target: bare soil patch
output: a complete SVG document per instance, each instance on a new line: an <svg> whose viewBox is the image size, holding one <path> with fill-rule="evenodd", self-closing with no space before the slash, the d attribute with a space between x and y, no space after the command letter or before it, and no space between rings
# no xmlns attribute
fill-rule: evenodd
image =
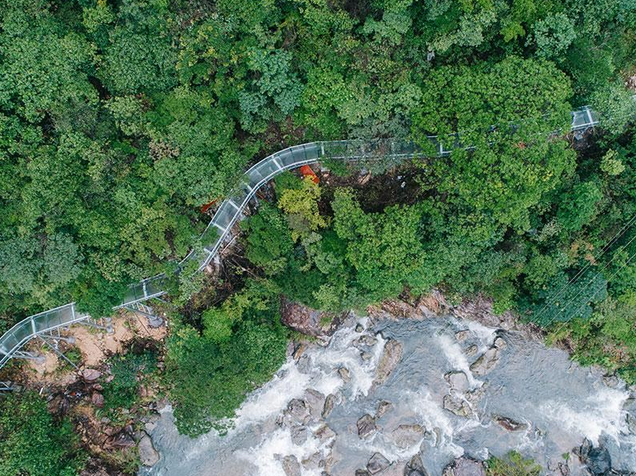
<svg viewBox="0 0 636 476"><path fill-rule="evenodd" d="M122 351L124 345L134 337L149 338L158 341L163 341L167 334L167 327L152 328L145 322L145 317L130 312L122 312L112 318L113 333L80 325L73 326L64 336L75 338L75 344L68 344L62 343L61 348L63 352L76 348L81 354L81 362L84 367L96 367L102 364L107 357ZM38 350L43 354L44 360L29 360L28 365L31 371L29 379L41 385L55 385L62 386L73 381L66 374L73 374L74 369L68 365L47 346L42 344L38 344Z"/></svg>

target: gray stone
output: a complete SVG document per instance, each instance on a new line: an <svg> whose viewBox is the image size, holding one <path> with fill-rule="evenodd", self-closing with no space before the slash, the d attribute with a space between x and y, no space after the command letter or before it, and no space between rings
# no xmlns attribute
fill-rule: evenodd
<svg viewBox="0 0 636 476"><path fill-rule="evenodd" d="M380 385L385 382L401 360L403 352L403 347L401 343L393 339L389 339L386 343L382 354L379 360L378 367L377 367L374 381L374 385Z"/></svg>
<svg viewBox="0 0 636 476"><path fill-rule="evenodd" d="M350 375L350 371L345 367L341 367L338 369L338 373L342 379L345 383L349 382L351 377Z"/></svg>
<svg viewBox="0 0 636 476"><path fill-rule="evenodd" d="M470 335L470 331L468 330L462 330L455 333L455 338L456 336L457 341L462 342L466 340L467 340Z"/></svg>
<svg viewBox="0 0 636 476"><path fill-rule="evenodd" d="M370 352L362 351L360 354L363 361L370 361L373 357L373 356Z"/></svg>
<svg viewBox="0 0 636 476"><path fill-rule="evenodd" d="M154 465L159 461L160 457L159 453L155 449L152 442L151 438L145 433L140 440L138 446L140 461L142 465L150 467Z"/></svg>
<svg viewBox="0 0 636 476"><path fill-rule="evenodd" d="M477 354L479 349L477 345L473 344L468 347L465 353L468 357L471 357Z"/></svg>
<svg viewBox="0 0 636 476"><path fill-rule="evenodd" d="M311 470L315 470L319 468L322 460L320 452L317 452L306 458L302 461L302 466L306 469Z"/></svg>
<svg viewBox="0 0 636 476"><path fill-rule="evenodd" d="M422 440L424 433L424 428L417 424L412 425L400 425L392 432L391 437L392 439L399 448L405 449L418 444Z"/></svg>
<svg viewBox="0 0 636 476"><path fill-rule="evenodd" d="M507 347L507 343L506 342L503 338L498 336L494 340L494 344L493 342L494 347L500 350L505 348Z"/></svg>
<svg viewBox="0 0 636 476"><path fill-rule="evenodd" d="M307 427L301 425L297 425L292 427L290 431L291 439L293 444L297 446L301 446L306 442L309 431L308 431Z"/></svg>
<svg viewBox="0 0 636 476"><path fill-rule="evenodd" d="M470 370L476 375L481 376L485 375L491 371L495 367L499 361L499 350L493 347L489 349L481 356L470 366Z"/></svg>
<svg viewBox="0 0 636 476"><path fill-rule="evenodd" d="M378 419L380 418L388 412L392 407L392 403L384 400L380 401L377 407L375 418Z"/></svg>
<svg viewBox="0 0 636 476"><path fill-rule="evenodd" d="M301 476L302 473L300 464L297 459L294 455L288 455L283 458L282 464L283 470L287 476Z"/></svg>
<svg viewBox="0 0 636 476"><path fill-rule="evenodd" d="M309 409L311 415L315 418L320 418L324 406L325 400L325 396L320 392L314 389L309 389L305 392L304 399L305 403Z"/></svg>
<svg viewBox="0 0 636 476"><path fill-rule="evenodd" d="M321 476L330 476L332 471L332 468L335 462L333 455L330 451L321 462L321 466L323 469L322 473L321 471ZM335 444L335 440L331 445Z"/></svg>
<svg viewBox="0 0 636 476"><path fill-rule="evenodd" d="M102 375L100 371L93 369L86 369L82 372L82 376L85 381L90 383L96 381Z"/></svg>
<svg viewBox="0 0 636 476"><path fill-rule="evenodd" d="M636 435L636 417L630 413L627 413L626 418L627 425L628 431L632 434Z"/></svg>
<svg viewBox="0 0 636 476"><path fill-rule="evenodd" d="M586 464L588 469L593 476L603 476L610 473L611 468L611 457L607 448L601 447L593 447L587 439L581 447L580 454L580 458L583 463Z"/></svg>
<svg viewBox="0 0 636 476"><path fill-rule="evenodd" d="M619 387L620 383L620 381L616 375L607 375L603 377L603 381L605 385L611 388L615 388Z"/></svg>
<svg viewBox="0 0 636 476"><path fill-rule="evenodd" d="M156 428L157 424L160 419L160 415L155 413L154 413L148 417L148 421L145 424L145 430L150 433L151 432Z"/></svg>
<svg viewBox="0 0 636 476"><path fill-rule="evenodd" d="M362 333L364 331L364 327L360 324L358 323L355 328L355 332L360 333Z"/></svg>
<svg viewBox="0 0 636 476"><path fill-rule="evenodd" d="M315 435L321 442L332 439L336 437L336 433L328 426L326 425L322 425L317 431L316 429Z"/></svg>
<svg viewBox="0 0 636 476"><path fill-rule="evenodd" d="M390 463L382 454L376 452L369 460L366 467L369 473L372 475L379 473L389 467Z"/></svg>
<svg viewBox="0 0 636 476"><path fill-rule="evenodd" d="M360 438L367 438L373 435L377 430L376 423L375 425L375 420L370 414L364 414L357 422L357 426L358 434Z"/></svg>
<svg viewBox="0 0 636 476"><path fill-rule="evenodd" d="M104 398L102 394L96 392L92 394L91 399L91 403L97 407L102 408L104 404Z"/></svg>
<svg viewBox="0 0 636 476"><path fill-rule="evenodd" d="M404 471L404 476L428 476L428 473L424 467L422 460L419 454L415 454L411 459L406 465Z"/></svg>
<svg viewBox="0 0 636 476"><path fill-rule="evenodd" d="M463 393L467 391L470 387L468 379L464 372L450 372L445 375L445 378L453 390L459 393Z"/></svg>
<svg viewBox="0 0 636 476"><path fill-rule="evenodd" d="M296 424L304 424L308 422L310 418L310 410L307 406L303 400L297 399L292 399L288 404L287 408L283 414L282 419L282 424L285 424L289 426Z"/></svg>
<svg viewBox="0 0 636 476"><path fill-rule="evenodd" d="M518 422L508 417L496 415L494 415L493 420L499 425L506 430L512 432L521 431L527 429L528 425L524 423Z"/></svg>
<svg viewBox="0 0 636 476"><path fill-rule="evenodd" d="M374 346L377 342L376 338L372 336L367 334L363 334L358 338L354 340L352 344L356 347L370 347Z"/></svg>
<svg viewBox="0 0 636 476"><path fill-rule="evenodd" d="M469 404L464 400L453 395L446 395L443 400L443 408L458 416L464 417L468 417L472 414L472 410Z"/></svg>
<svg viewBox="0 0 636 476"><path fill-rule="evenodd" d="M308 389L305 394L305 401L310 404L323 403L325 398L324 394L314 389Z"/></svg>
<svg viewBox="0 0 636 476"><path fill-rule="evenodd" d="M337 399L336 395L332 394L331 394L326 397L323 407L323 409L321 414L322 418L327 418L331 413L337 401Z"/></svg>
<svg viewBox="0 0 636 476"><path fill-rule="evenodd" d="M466 393L465 397L469 404L473 406L485 395L486 390L488 387L488 381L481 386L473 390Z"/></svg>

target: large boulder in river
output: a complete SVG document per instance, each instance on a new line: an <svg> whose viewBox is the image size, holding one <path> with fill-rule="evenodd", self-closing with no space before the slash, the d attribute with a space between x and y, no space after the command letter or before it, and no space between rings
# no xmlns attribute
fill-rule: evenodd
<svg viewBox="0 0 636 476"><path fill-rule="evenodd" d="M376 411L375 418L378 419L380 418L388 412L393 406L394 405L390 402L385 400L381 400L378 404Z"/></svg>
<svg viewBox="0 0 636 476"><path fill-rule="evenodd" d="M348 383L349 382L351 378L351 374L349 370L345 367L341 367L338 369L338 373L344 383Z"/></svg>
<svg viewBox="0 0 636 476"><path fill-rule="evenodd" d="M586 463L589 469L594 476L601 476L609 474L611 469L611 457L607 448L601 447L597 447L591 449L588 455Z"/></svg>
<svg viewBox="0 0 636 476"><path fill-rule="evenodd" d="M303 396L303 399L312 416L317 419L321 418L321 414L325 403L325 396L317 390L313 389L308 389Z"/></svg>
<svg viewBox="0 0 636 476"><path fill-rule="evenodd" d="M379 453L375 453L370 459L367 464L367 470L372 476L384 470L389 467L390 463L386 457Z"/></svg>
<svg viewBox="0 0 636 476"><path fill-rule="evenodd" d="M156 451L150 438L148 435L144 434L140 440L138 444L138 449L140 461L142 465L149 467L155 465L159 461L160 457L159 453Z"/></svg>
<svg viewBox="0 0 636 476"><path fill-rule="evenodd" d="M331 394L326 397L321 414L322 419L328 418L331 413L338 400L337 396L335 394Z"/></svg>
<svg viewBox="0 0 636 476"><path fill-rule="evenodd" d="M460 371L454 371L446 374L445 378L452 390L459 393L464 393L470 389L470 384L468 379L465 373Z"/></svg>
<svg viewBox="0 0 636 476"><path fill-rule="evenodd" d="M410 425L403 424L398 426L391 434L391 438L397 447L404 449L408 448L420 443L424 434L424 428L418 424Z"/></svg>
<svg viewBox="0 0 636 476"><path fill-rule="evenodd" d="M417 453L410 460L405 467L404 472L404 476L428 476L428 473L424 467L421 457Z"/></svg>
<svg viewBox="0 0 636 476"><path fill-rule="evenodd" d="M513 432L525 430L528 428L528 425L524 423L516 421L511 418L503 416L498 415L494 415L493 418L494 421L503 428L508 431Z"/></svg>
<svg viewBox="0 0 636 476"><path fill-rule="evenodd" d="M473 411L469 403L464 399L455 395L448 394L443 397L443 408L458 416L463 417L467 417L472 415Z"/></svg>
<svg viewBox="0 0 636 476"><path fill-rule="evenodd" d="M291 427L290 432L291 439L293 444L297 446L302 446L306 441L309 434L309 431L307 427L302 425L296 425Z"/></svg>
<svg viewBox="0 0 636 476"><path fill-rule="evenodd" d="M367 438L373 435L377 430L376 423L375 425L375 420L370 414L364 414L357 422L357 426L358 434L360 438Z"/></svg>
<svg viewBox="0 0 636 476"><path fill-rule="evenodd" d="M374 381L374 385L380 385L385 382L401 360L403 352L403 346L399 341L392 339L388 339L384 348L377 367Z"/></svg>
<svg viewBox="0 0 636 476"><path fill-rule="evenodd" d="M320 441L321 443L328 440L332 440L336 437L336 433L328 426L325 424L318 428L314 434Z"/></svg>
<svg viewBox="0 0 636 476"><path fill-rule="evenodd" d="M282 464L283 470L286 476L301 476L302 473L300 464L297 459L295 455L288 455L283 458Z"/></svg>
<svg viewBox="0 0 636 476"><path fill-rule="evenodd" d="M352 345L357 348L362 348L362 349L375 346L377 343L377 338L372 335L367 334L363 334L352 342Z"/></svg>
<svg viewBox="0 0 636 476"><path fill-rule="evenodd" d="M303 334L316 337L323 337L332 335L340 323L346 315L337 314L319 311L289 300L282 298L281 303L281 320L286 326Z"/></svg>
<svg viewBox="0 0 636 476"><path fill-rule="evenodd" d="M499 355L499 349L495 347L492 347L483 354L470 366L470 370L476 375L481 376L485 375L491 371L498 363L500 358Z"/></svg>
<svg viewBox="0 0 636 476"><path fill-rule="evenodd" d="M309 420L311 415L310 410L304 401L299 399L292 399L288 404L287 408L283 413L279 419L279 424L290 427L297 425L305 425Z"/></svg>
<svg viewBox="0 0 636 476"><path fill-rule="evenodd" d="M628 430L630 434L635 435L636 435L636 416L632 415L631 413L627 413L626 416L626 421Z"/></svg>
<svg viewBox="0 0 636 476"><path fill-rule="evenodd" d="M579 457L580 461L586 465L590 473L594 476L603 476L611 474L611 457L607 448L601 446L597 447L593 446L589 439L585 439L582 445L575 452Z"/></svg>
<svg viewBox="0 0 636 476"><path fill-rule="evenodd" d="M444 476L486 476L486 472L483 463L466 457L460 457L444 470Z"/></svg>

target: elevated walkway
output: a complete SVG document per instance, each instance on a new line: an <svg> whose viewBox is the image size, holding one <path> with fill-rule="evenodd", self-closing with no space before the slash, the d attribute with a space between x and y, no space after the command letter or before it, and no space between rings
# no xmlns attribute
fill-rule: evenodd
<svg viewBox="0 0 636 476"><path fill-rule="evenodd" d="M200 238L203 248L198 251L192 251L180 262L179 270L191 262L195 263L199 272L215 257L223 243L230 237L232 227L243 215L243 211L260 187L283 172L326 159L348 161L383 158L399 161L425 156L424 152L412 142L400 140L384 139L371 141L353 140L314 142L288 147L265 158L248 169L237 186L221 204ZM90 322L91 318L88 314L78 313L73 302L26 318L15 325L0 337L0 369L13 357L34 358L29 353L20 350L32 339L44 336L59 328L65 328L77 323ZM113 308L137 309L139 304L165 294L165 275L158 275L130 285L120 304ZM587 106L572 112L571 130L578 134L599 124L597 113ZM453 148L461 146L455 135L445 140L446 145L436 136L428 137L438 157L447 156ZM0 384L0 390L5 388Z"/></svg>

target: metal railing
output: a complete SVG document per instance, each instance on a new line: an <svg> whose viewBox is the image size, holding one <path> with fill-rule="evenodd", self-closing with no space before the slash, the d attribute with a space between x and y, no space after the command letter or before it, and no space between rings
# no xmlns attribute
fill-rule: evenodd
<svg viewBox="0 0 636 476"><path fill-rule="evenodd" d="M30 340L40 334L46 333L59 328L66 327L76 323L84 321L91 317L87 314L83 314L76 312L75 303L71 303L56 308L33 315L26 318L16 324L0 338L0 369L12 357Z"/></svg>
<svg viewBox="0 0 636 476"><path fill-rule="evenodd" d="M221 204L199 239L204 245L201 254L193 250L178 264L181 270L190 260L199 263L198 272L206 267L216 254L224 241L230 236L232 227L241 217L245 208L260 187L282 172L326 159L352 161L381 158L405 160L425 155L424 151L412 142L392 139L370 140L348 140L307 143L286 148L271 155L256 163L246 171L238 185ZM70 303L26 318L15 325L0 337L0 369L14 356L19 356L20 349L32 339L44 333L90 319L89 315L76 312L75 303ZM120 304L113 309L122 308L166 294L164 287L166 275L158 275L130 285ZM571 132L581 132L599 124L597 113L585 106L572 112ZM437 136L428 137L438 157L446 156L455 148L460 146L457 135L452 135L446 142L452 145L447 150Z"/></svg>

